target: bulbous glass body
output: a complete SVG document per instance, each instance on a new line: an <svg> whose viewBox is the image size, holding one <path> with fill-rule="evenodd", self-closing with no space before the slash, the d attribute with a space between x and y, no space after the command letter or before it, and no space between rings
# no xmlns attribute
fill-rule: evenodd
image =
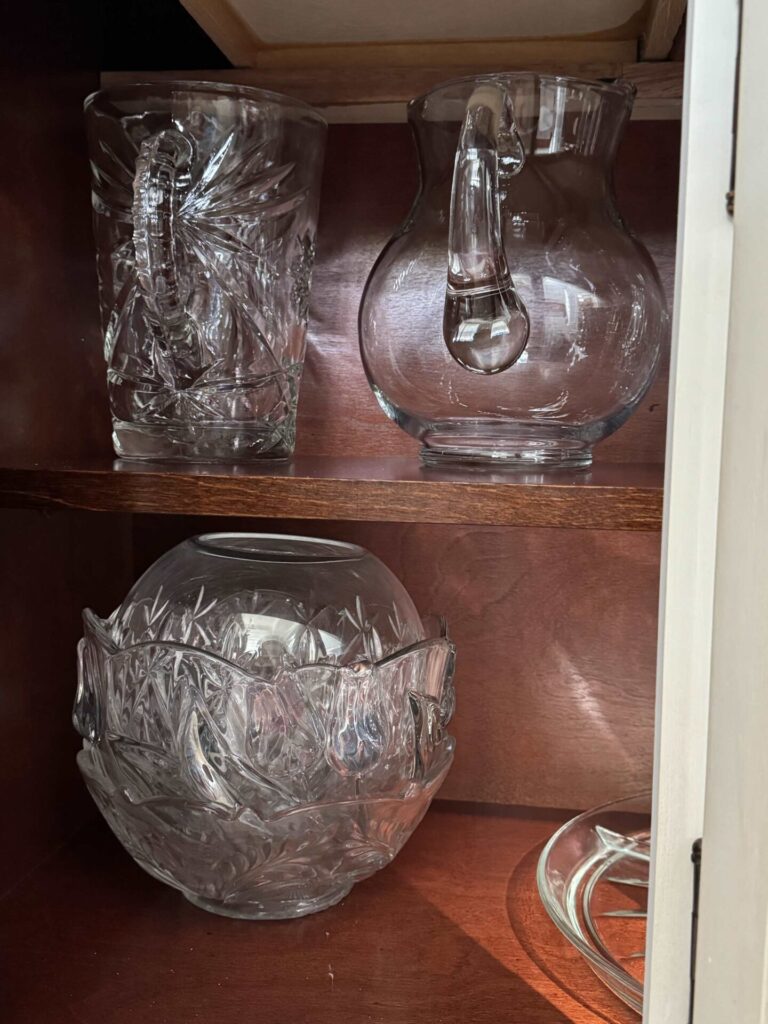
<svg viewBox="0 0 768 1024"><path fill-rule="evenodd" d="M185 542L159 559L134 586L121 606L105 621L86 610L73 721L84 742L77 761L92 796L121 843L147 872L180 890L195 904L219 914L249 918L294 917L320 910L340 900L356 882L389 863L414 831L451 765L454 743L445 730L453 710L453 648L441 628L431 635L401 583L378 559L355 545L296 537L248 534L211 534Z"/></svg>
<svg viewBox="0 0 768 1024"><path fill-rule="evenodd" d="M667 317L658 274L647 252L627 231L614 205L610 174L620 136L632 108L633 88L524 73L491 75L448 83L409 104L409 119L415 135L421 167L421 188L410 214L380 256L369 277L360 309L360 347L369 382L384 412L422 443L425 461L490 462L512 466L589 465L593 445L624 423L650 386L657 365Z"/></svg>

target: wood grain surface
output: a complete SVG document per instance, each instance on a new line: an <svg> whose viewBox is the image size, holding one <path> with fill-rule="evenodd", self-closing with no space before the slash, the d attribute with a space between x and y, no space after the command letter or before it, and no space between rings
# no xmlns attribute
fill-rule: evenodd
<svg viewBox="0 0 768 1024"><path fill-rule="evenodd" d="M134 520L134 555L137 575L171 546L198 532L233 529L278 531L336 538L362 544L385 562L403 582L422 614L444 614L457 648L457 710L452 729L457 739L456 761L442 792L452 799L585 808L649 788L652 764L659 544L659 534L594 531L351 523L286 522L137 516Z"/></svg>
<svg viewBox="0 0 768 1024"><path fill-rule="evenodd" d="M0 468L0 506L43 508L82 508L100 511L147 512L403 522L470 523L600 529L659 530L662 511L662 475L660 466L596 465L592 470L541 474L528 473L448 472L422 468L418 458L331 458L299 456L292 464L243 467L168 466L107 460L47 465L32 464Z"/></svg>
<svg viewBox="0 0 768 1024"><path fill-rule="evenodd" d="M20 885L0 905L0 947L4 1024L192 1024L239 1024L250 1020L263 1024L467 1024L634 1024L638 1020L603 987L549 920L536 895L533 869L539 849L565 816L507 809L494 814L479 808L450 809L436 804L392 866L355 887L340 906L294 922L244 922L205 914L137 868L103 825L91 828Z"/></svg>

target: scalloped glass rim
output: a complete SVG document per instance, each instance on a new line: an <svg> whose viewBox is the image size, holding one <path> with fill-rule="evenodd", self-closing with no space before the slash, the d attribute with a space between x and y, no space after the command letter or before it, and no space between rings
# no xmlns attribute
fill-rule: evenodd
<svg viewBox="0 0 768 1024"><path fill-rule="evenodd" d="M84 609L82 616L84 625L92 630L108 656L148 648L165 648L183 653L192 652L197 656L207 658L248 675L252 675L245 668L215 652L191 645L169 640L148 640L122 646L116 643L110 633L110 621L102 618L91 609ZM445 618L441 616L425 616L421 621L427 636L423 639L393 651L378 660L359 659L351 664L376 668L388 665L419 650L437 646L447 646L450 652L454 654L455 648L449 636ZM339 667L332 660L322 659L296 667L301 668L318 666L332 668Z"/></svg>
<svg viewBox="0 0 768 1024"><path fill-rule="evenodd" d="M642 792L616 801L612 801L588 810L567 821L550 838L541 853L537 866L536 881L540 898L552 921L573 946L579 951L598 976L614 994L638 1013L642 1013L643 987L638 981L612 961L603 956L583 938L581 932L576 929L564 908L562 898L553 891L548 879L550 862L554 853L566 839L590 821L606 813L621 812L643 814L650 811L652 795L650 791ZM573 875L578 865L574 863ZM612 985L611 980L618 987L619 991Z"/></svg>

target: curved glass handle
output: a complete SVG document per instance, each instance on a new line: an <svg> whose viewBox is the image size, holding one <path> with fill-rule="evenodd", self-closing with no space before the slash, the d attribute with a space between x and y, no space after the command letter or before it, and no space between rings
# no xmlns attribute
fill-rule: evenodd
<svg viewBox="0 0 768 1024"><path fill-rule="evenodd" d="M449 230L448 275L444 310L443 331L444 341L453 358L468 370L485 374L495 374L513 365L524 351L529 335L529 321L526 309L513 284L504 250L498 185L500 152L510 158L506 162L516 174L525 162L524 150L516 128L510 97L501 84L490 82L478 87L470 97L455 159Z"/></svg>
<svg viewBox="0 0 768 1024"><path fill-rule="evenodd" d="M189 186L193 147L189 139L175 128L167 128L142 141L137 159L133 187L133 240L137 277L150 322L165 359L165 376L171 375L175 384L182 387L195 379L200 362L198 348L185 311L190 290L184 269L177 231L183 195Z"/></svg>

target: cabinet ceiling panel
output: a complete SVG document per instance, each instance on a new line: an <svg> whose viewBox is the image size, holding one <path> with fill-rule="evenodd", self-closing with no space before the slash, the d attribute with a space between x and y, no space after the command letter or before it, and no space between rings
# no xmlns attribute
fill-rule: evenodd
<svg viewBox="0 0 768 1024"><path fill-rule="evenodd" d="M524 39L559 38L598 34L616 38L635 38L638 33L632 24L644 5L643 0L582 0L578 3L564 3L560 0L486 0L481 4L468 4L462 0L390 0L385 4L372 0L290 0L219 0L214 6L228 6L261 42L268 45L342 43L515 38Z"/></svg>

